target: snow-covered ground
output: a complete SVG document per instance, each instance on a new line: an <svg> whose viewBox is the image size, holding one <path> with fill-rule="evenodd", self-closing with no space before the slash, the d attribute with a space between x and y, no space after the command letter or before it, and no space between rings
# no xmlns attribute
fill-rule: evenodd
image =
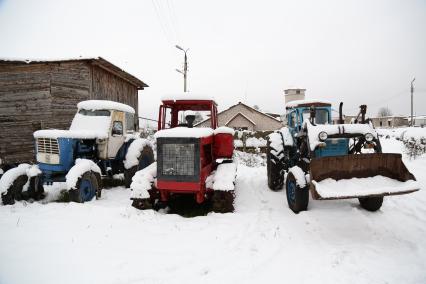
<svg viewBox="0 0 426 284"><path fill-rule="evenodd" d="M236 189L235 214L218 214L189 218L151 211L140 211L130 206L130 191L120 187L104 190L102 198L85 204L67 203L25 203L19 202L12 206L0 206L0 283L202 283L396 283L426 283L426 190L406 195L385 198L383 206L377 213L366 212L359 207L357 200L324 201L310 201L309 210L296 215L288 209L284 192L272 192L267 187L265 166L249 167L239 164ZM413 160L406 160L407 167L417 176L422 189L426 189L426 156ZM401 152L402 142L391 139L382 139L383 149L387 152Z"/></svg>

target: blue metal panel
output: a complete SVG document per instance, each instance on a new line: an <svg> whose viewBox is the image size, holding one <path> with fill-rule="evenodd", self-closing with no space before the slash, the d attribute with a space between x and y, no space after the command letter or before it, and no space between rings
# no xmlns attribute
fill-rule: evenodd
<svg viewBox="0 0 426 284"><path fill-rule="evenodd" d="M315 151L315 156L318 157L338 156L342 155L346 155L348 154L349 144L349 139L345 138L337 138L335 139L328 139L325 141L326 145L326 147L321 148L317 148Z"/></svg>
<svg viewBox="0 0 426 284"><path fill-rule="evenodd" d="M72 139L68 138L58 138L59 150L60 160L60 164L53 164L39 163L38 165L44 176L44 181L51 182L51 177L58 174L62 174L65 175L75 163L74 154L75 147L77 140Z"/></svg>

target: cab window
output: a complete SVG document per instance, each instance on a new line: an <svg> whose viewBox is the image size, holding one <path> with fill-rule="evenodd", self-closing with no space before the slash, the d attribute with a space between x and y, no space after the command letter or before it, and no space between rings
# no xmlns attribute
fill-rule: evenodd
<svg viewBox="0 0 426 284"><path fill-rule="evenodd" d="M135 124L134 115L131 113L125 113L126 119L126 131L131 132L129 131L134 131L135 129Z"/></svg>
<svg viewBox="0 0 426 284"><path fill-rule="evenodd" d="M114 121L113 124L112 131L112 135L119 136L123 135L123 125L121 121Z"/></svg>

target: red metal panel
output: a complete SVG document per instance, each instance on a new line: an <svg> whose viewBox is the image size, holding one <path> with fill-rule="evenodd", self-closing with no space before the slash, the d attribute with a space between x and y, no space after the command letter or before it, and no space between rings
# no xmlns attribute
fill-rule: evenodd
<svg viewBox="0 0 426 284"><path fill-rule="evenodd" d="M200 190L201 186L200 182L183 182L169 181L165 181L157 180L157 188L160 190L166 190L171 192L190 193L198 192Z"/></svg>
<svg viewBox="0 0 426 284"><path fill-rule="evenodd" d="M234 145L233 144L233 137L231 134L219 133L214 136L214 157L217 158L232 158L233 154Z"/></svg>

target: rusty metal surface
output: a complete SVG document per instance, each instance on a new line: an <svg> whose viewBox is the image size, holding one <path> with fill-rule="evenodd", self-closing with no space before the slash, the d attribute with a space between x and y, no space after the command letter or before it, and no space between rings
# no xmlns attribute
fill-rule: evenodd
<svg viewBox="0 0 426 284"><path fill-rule="evenodd" d="M401 154L376 153L372 154L365 154L315 158L311 160L310 167L310 172L311 180L319 182L325 179L330 178L337 180L345 179L373 177L379 175L394 179L403 182L410 180L416 180L414 176L409 172L402 160ZM358 197L367 197L365 196L346 196L335 198L322 198L316 190L314 184L311 183L310 188L313 199L342 199ZM408 190L395 193L388 193L372 195L367 196L379 196L404 194L413 192L418 190Z"/></svg>

